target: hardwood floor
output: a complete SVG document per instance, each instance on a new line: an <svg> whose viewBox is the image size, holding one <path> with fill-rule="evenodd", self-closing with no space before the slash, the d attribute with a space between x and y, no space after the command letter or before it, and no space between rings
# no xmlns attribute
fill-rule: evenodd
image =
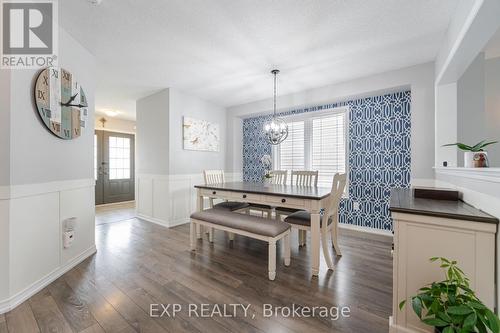
<svg viewBox="0 0 500 333"><path fill-rule="evenodd" d="M335 259L336 271L327 271L323 261L319 278L312 278L309 266L309 247L298 249L296 230L292 238L292 265L286 268L279 259L276 281L267 280L267 245L263 242L236 236L235 242L231 244L223 232L216 232L213 246L207 240L199 241L196 254L189 251L189 225L168 229L136 219L124 221L100 225L96 229L97 253L83 262L11 312L0 316L0 333L35 332L280 332L387 332L392 293L392 260L390 254L391 244L389 239L342 230L340 241L344 256ZM303 307L322 306L350 307L350 316L335 321L328 318L287 318L283 316L264 318L263 304L291 307L294 303ZM248 317L243 317L243 311L239 311L236 318L203 318L189 317L188 303L218 305L238 303L251 304ZM166 317L156 318L149 316L150 306L157 303L170 304L179 303L184 308L173 318Z"/></svg>
<svg viewBox="0 0 500 333"><path fill-rule="evenodd" d="M109 205L102 205L96 207L96 213L95 217L96 221L96 225L98 225L115 222L121 221L133 218L135 217L135 202L126 202L124 203L120 203Z"/></svg>

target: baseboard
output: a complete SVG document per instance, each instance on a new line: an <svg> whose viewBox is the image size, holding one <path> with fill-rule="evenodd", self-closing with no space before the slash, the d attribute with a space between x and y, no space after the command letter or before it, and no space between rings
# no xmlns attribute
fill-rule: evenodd
<svg viewBox="0 0 500 333"><path fill-rule="evenodd" d="M190 223L190 218L183 218L181 219L180 219L173 221L169 223L169 228L170 228L185 224Z"/></svg>
<svg viewBox="0 0 500 333"><path fill-rule="evenodd" d="M386 238L385 239L389 238L393 239L393 235L391 231L383 230L372 228L354 225L342 223L338 223L339 227L346 230L358 232L367 234L376 235L382 237Z"/></svg>
<svg viewBox="0 0 500 333"><path fill-rule="evenodd" d="M70 270L87 258L97 252L95 245L94 245L64 265L58 268L41 279L37 281L25 289L13 296L6 300L0 302L0 314L8 312L12 310L25 301L34 295L68 271Z"/></svg>
<svg viewBox="0 0 500 333"><path fill-rule="evenodd" d="M109 207L125 204L131 203L135 203L135 200L129 200L131 201L127 201L111 203L96 205L96 207Z"/></svg>
<svg viewBox="0 0 500 333"><path fill-rule="evenodd" d="M137 214L137 218L159 225L163 227L170 228L184 224L189 223L191 219L187 218L182 218L177 220L171 221L166 221L152 217L140 214Z"/></svg>
<svg viewBox="0 0 500 333"><path fill-rule="evenodd" d="M164 227L168 227L168 222L163 220L152 217L137 213L136 216L138 218Z"/></svg>

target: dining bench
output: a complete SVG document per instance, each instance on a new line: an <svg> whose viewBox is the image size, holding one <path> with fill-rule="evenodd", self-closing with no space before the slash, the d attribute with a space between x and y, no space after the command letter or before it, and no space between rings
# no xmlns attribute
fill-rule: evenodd
<svg viewBox="0 0 500 333"><path fill-rule="evenodd" d="M276 276L276 242L282 239L284 251L284 262L285 266L290 266L290 225L284 222L264 218L260 217L217 209L213 208L193 213L190 220L190 242L191 250L195 252L197 243L196 228L199 225L248 237L268 242L268 275L270 280L274 280ZM210 232L210 242L213 242L213 232Z"/></svg>

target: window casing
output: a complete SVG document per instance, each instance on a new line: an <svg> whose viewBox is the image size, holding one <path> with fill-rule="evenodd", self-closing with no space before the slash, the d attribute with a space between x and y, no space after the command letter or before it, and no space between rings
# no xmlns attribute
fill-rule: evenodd
<svg viewBox="0 0 500 333"><path fill-rule="evenodd" d="M285 119L289 127L289 136L284 142L273 148L273 160L276 169L285 170L319 170L318 186L323 186L330 187L335 173L348 173L348 132L349 114L347 106L328 110L301 114L301 115L286 117Z"/></svg>

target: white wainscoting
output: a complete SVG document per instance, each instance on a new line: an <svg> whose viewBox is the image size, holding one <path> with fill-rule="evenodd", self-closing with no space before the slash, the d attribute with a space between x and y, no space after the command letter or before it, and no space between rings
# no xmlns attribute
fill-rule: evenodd
<svg viewBox="0 0 500 333"><path fill-rule="evenodd" d="M159 175L151 174L138 174L136 180L137 217L167 227L172 227L189 222L189 216L196 210L196 192L195 185L204 183L202 173L198 174ZM242 173L225 173L226 182L242 180Z"/></svg>
<svg viewBox="0 0 500 333"><path fill-rule="evenodd" d="M93 179L75 180L23 185L5 186L0 188L0 240L8 246L1 246L0 257L0 314L9 311L42 289L70 269L89 256L96 252L95 241L95 214L94 187L95 183ZM71 217L76 217L74 242L70 248L64 250L63 243L64 220Z"/></svg>

